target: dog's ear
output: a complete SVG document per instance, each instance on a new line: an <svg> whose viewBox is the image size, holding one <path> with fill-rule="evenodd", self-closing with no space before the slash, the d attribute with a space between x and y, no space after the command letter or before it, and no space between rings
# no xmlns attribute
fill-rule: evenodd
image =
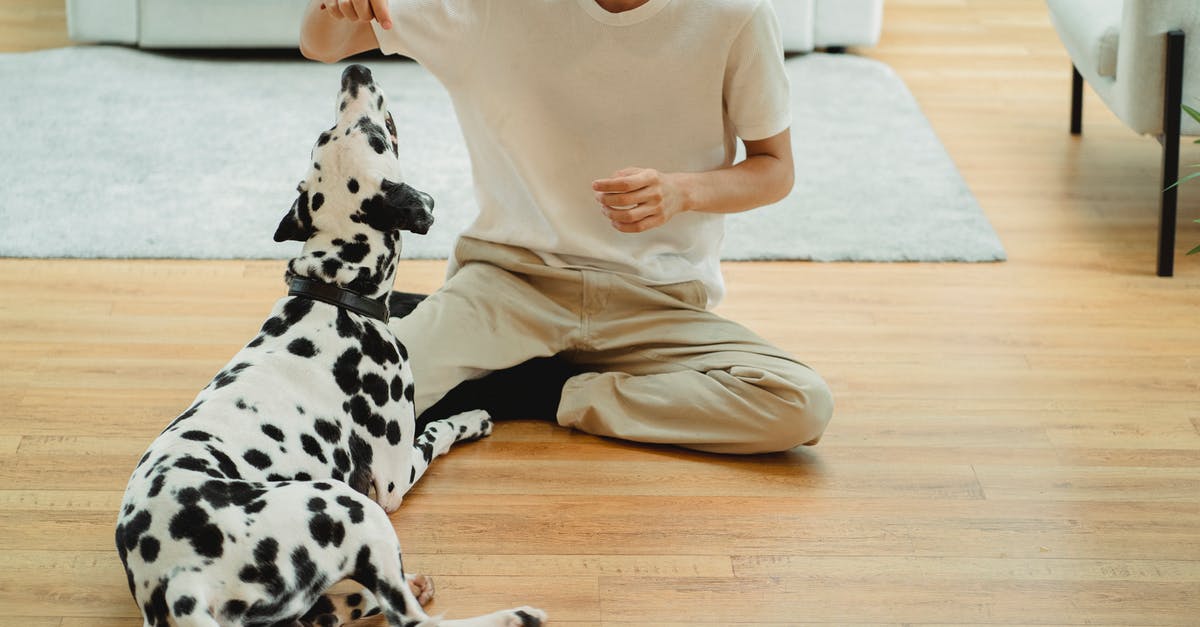
<svg viewBox="0 0 1200 627"><path fill-rule="evenodd" d="M432 210L434 203L429 195L419 191L404 183L397 183L383 179L380 193L362 201L361 210L361 221L378 230L386 232L398 230L405 230L420 234L426 234L433 222Z"/></svg>
<svg viewBox="0 0 1200 627"><path fill-rule="evenodd" d="M296 241L305 242L312 236L315 231L313 227L309 210L309 199L308 192L302 190L290 209L283 216L274 234L274 241L278 242L289 241Z"/></svg>

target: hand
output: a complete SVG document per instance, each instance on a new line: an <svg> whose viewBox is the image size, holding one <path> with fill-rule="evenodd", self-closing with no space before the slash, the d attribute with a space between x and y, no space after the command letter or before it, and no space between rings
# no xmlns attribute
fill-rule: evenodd
<svg viewBox="0 0 1200 627"><path fill-rule="evenodd" d="M603 214L610 220L614 228L624 233L638 233L663 225L676 215L686 210L687 200L686 191L682 184L682 175L665 173L652 169L629 167L616 172L610 178L597 180L591 184L597 202L601 205Z"/></svg>
<svg viewBox="0 0 1200 627"><path fill-rule="evenodd" d="M327 10L330 15L336 19L343 19L351 21L369 22L374 19L386 30L392 28L392 22L388 6L388 0L326 0L321 6L321 10Z"/></svg>

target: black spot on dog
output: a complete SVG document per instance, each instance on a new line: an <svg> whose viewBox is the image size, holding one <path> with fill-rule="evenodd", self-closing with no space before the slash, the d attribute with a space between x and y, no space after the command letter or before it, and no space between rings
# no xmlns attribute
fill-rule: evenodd
<svg viewBox="0 0 1200 627"><path fill-rule="evenodd" d="M287 331L287 327L282 318L276 316L272 316L265 321L261 328L261 333L274 337L278 337Z"/></svg>
<svg viewBox="0 0 1200 627"><path fill-rule="evenodd" d="M392 420L387 423L386 434L389 444L396 445L400 443L401 439L401 430L398 421Z"/></svg>
<svg viewBox="0 0 1200 627"><path fill-rule="evenodd" d="M351 292L357 292L361 294L371 293L383 280L382 276L375 275L371 274L371 270L360 267L358 276L346 283L346 287Z"/></svg>
<svg viewBox="0 0 1200 627"><path fill-rule="evenodd" d="M368 143L373 150L378 154L383 154L387 149L385 130L371 120L368 116L362 116L355 125L367 138Z"/></svg>
<svg viewBox="0 0 1200 627"><path fill-rule="evenodd" d="M389 387L390 396L393 401L398 401L402 399L404 395L404 384L402 378L398 375L393 376L393 377Z"/></svg>
<svg viewBox="0 0 1200 627"><path fill-rule="evenodd" d="M369 547L364 545L359 551L356 557L355 567L351 574L351 578L368 589L377 589L378 579L378 571L371 562L370 557L371 552Z"/></svg>
<svg viewBox="0 0 1200 627"><path fill-rule="evenodd" d="M350 399L350 413L355 423L364 426L370 433L373 437L380 437L384 435L386 430L386 422L382 416L372 410L365 397L356 395Z"/></svg>
<svg viewBox="0 0 1200 627"><path fill-rule="evenodd" d="M178 540L188 539L196 553L204 557L215 558L220 557L223 553L224 538L220 528L211 523L207 512L195 504L188 504L173 517L169 526L169 530L173 539Z"/></svg>
<svg viewBox="0 0 1200 627"><path fill-rule="evenodd" d="M311 456L315 458L323 464L327 464L328 462L319 443L310 435L306 434L302 434L300 438L304 451Z"/></svg>
<svg viewBox="0 0 1200 627"><path fill-rule="evenodd" d="M309 528L312 538L323 548L332 544L334 546L340 546L345 537L345 529L343 523L335 520L327 514L323 513L317 513L310 520Z"/></svg>
<svg viewBox="0 0 1200 627"><path fill-rule="evenodd" d="M361 380L361 384L363 392L369 395L376 406L382 406L387 403L389 396L388 386L385 380L375 373L366 373Z"/></svg>
<svg viewBox="0 0 1200 627"><path fill-rule="evenodd" d="M324 201L324 197L322 193L318 192L312 195L311 200L311 210L315 212L323 205Z"/></svg>
<svg viewBox="0 0 1200 627"><path fill-rule="evenodd" d="M281 429L271 424L264 423L260 427L263 433L277 442L284 442L285 436Z"/></svg>
<svg viewBox="0 0 1200 627"><path fill-rule="evenodd" d="M141 556L145 562L150 563L155 562L160 550L160 543L156 538L149 536L144 536L141 540L139 547Z"/></svg>
<svg viewBox="0 0 1200 627"><path fill-rule="evenodd" d="M356 339L362 336L363 330L363 326L351 318L349 314L343 309L339 309L337 317L336 326L339 337Z"/></svg>
<svg viewBox="0 0 1200 627"><path fill-rule="evenodd" d="M151 514L147 510L142 510L131 520L118 529L118 545L123 547L127 551L131 551L137 546L142 534L148 530L152 520Z"/></svg>
<svg viewBox="0 0 1200 627"><path fill-rule="evenodd" d="M261 470L270 466L272 462L269 456L265 453L257 449L250 449L244 453L243 458L244 459L253 466Z"/></svg>
<svg viewBox="0 0 1200 627"><path fill-rule="evenodd" d="M209 453L218 463L218 467L225 476L232 479L240 479L241 477L236 465L231 458L222 451L216 448L211 445L207 445L207 449Z"/></svg>
<svg viewBox="0 0 1200 627"><path fill-rule="evenodd" d="M287 349L291 354L306 358L310 358L316 355L317 351L313 343L306 338L297 338L288 344Z"/></svg>
<svg viewBox="0 0 1200 627"><path fill-rule="evenodd" d="M355 348L351 347L346 349L338 358L334 365L334 374L335 380L343 392L348 395L357 393L362 386L358 377L358 368L363 355Z"/></svg>
<svg viewBox="0 0 1200 627"><path fill-rule="evenodd" d="M160 474L155 477L147 494L148 497L153 498L159 495L164 486L166 478L166 474Z"/></svg>
<svg viewBox="0 0 1200 627"><path fill-rule="evenodd" d="M365 235L359 234L361 241L356 236L356 241L352 242L346 242L345 240L337 239L333 240L332 245L341 246L337 256L346 263L358 263L362 261L370 251L370 246L365 242L366 238Z"/></svg>
<svg viewBox="0 0 1200 627"><path fill-rule="evenodd" d="M245 613L248 608L246 602L235 599L226 602L222 609L222 614L231 619L239 617Z"/></svg>
<svg viewBox="0 0 1200 627"><path fill-rule="evenodd" d="M313 308L313 301L306 298L293 298L284 304L282 312L289 326L296 324L311 312Z"/></svg>
<svg viewBox="0 0 1200 627"><path fill-rule="evenodd" d="M373 134L368 136L368 142L372 149L378 154L383 154L387 149L387 145L384 138L377 135Z"/></svg>
<svg viewBox="0 0 1200 627"><path fill-rule="evenodd" d="M347 482L355 491L365 494L369 493L371 474L370 468L373 456L373 450L370 444L352 431L349 440L349 450L351 461L351 468Z"/></svg>
<svg viewBox="0 0 1200 627"><path fill-rule="evenodd" d="M336 468L343 472L349 471L351 467L350 458L346 451L340 448L334 450L332 455Z"/></svg>
<svg viewBox="0 0 1200 627"><path fill-rule="evenodd" d="M213 389L219 389L228 385L236 381L239 373L251 366L251 364L246 362L241 362L226 370L222 370L214 379L213 384Z"/></svg>
<svg viewBox="0 0 1200 627"><path fill-rule="evenodd" d="M277 540L269 537L260 541L256 546L253 552L255 562L244 566L239 573L240 580L247 583L254 583L263 585L271 596L280 596L286 592L287 586L282 577L276 562L279 546Z"/></svg>
<svg viewBox="0 0 1200 627"><path fill-rule="evenodd" d="M330 443L336 443L340 440L341 434L340 426L336 423L317 418L313 424L315 430L320 437Z"/></svg>
<svg viewBox="0 0 1200 627"><path fill-rule="evenodd" d="M189 616L195 608L196 604L195 598L186 595L178 598L172 608L173 614L177 617Z"/></svg>
<svg viewBox="0 0 1200 627"><path fill-rule="evenodd" d="M318 571L317 566L310 557L308 551L305 547L301 546L296 548L291 555L291 559L294 570L295 582L299 588L310 588L316 583L324 583L315 581L317 577Z"/></svg>
<svg viewBox="0 0 1200 627"><path fill-rule="evenodd" d="M364 329L363 336L361 340L362 354L378 364L382 365L395 364L399 363L399 355L392 340L384 338L376 329L374 325L367 325Z"/></svg>
<svg viewBox="0 0 1200 627"><path fill-rule="evenodd" d="M168 608L166 600L166 585L165 581L160 581L151 594L150 598L147 603L143 604L143 612L148 622L156 627L166 627L169 625L168 620Z"/></svg>
<svg viewBox="0 0 1200 627"><path fill-rule="evenodd" d="M184 432L180 436L181 438L194 441L203 442L210 440L212 436L206 432L194 430Z"/></svg>
<svg viewBox="0 0 1200 627"><path fill-rule="evenodd" d="M331 133L325 131L319 135L317 146L323 146L330 141ZM344 110L345 103L346 102L342 102L342 107Z"/></svg>
<svg viewBox="0 0 1200 627"><path fill-rule="evenodd" d="M364 508L362 504L351 497L345 496L339 496L336 500L336 502L346 508L351 522L356 524L362 522L364 518Z"/></svg>
<svg viewBox="0 0 1200 627"><path fill-rule="evenodd" d="M199 472L206 472L210 470L209 463L205 460L190 455L186 455L173 462L173 466L177 468Z"/></svg>
<svg viewBox="0 0 1200 627"><path fill-rule="evenodd" d="M359 184L356 179L350 178L347 184L349 192L353 194L357 193L359 189Z"/></svg>
<svg viewBox="0 0 1200 627"><path fill-rule="evenodd" d="M343 264L342 264L341 260L334 258L328 258L322 261L321 268L323 273L330 278L334 277L341 268Z"/></svg>

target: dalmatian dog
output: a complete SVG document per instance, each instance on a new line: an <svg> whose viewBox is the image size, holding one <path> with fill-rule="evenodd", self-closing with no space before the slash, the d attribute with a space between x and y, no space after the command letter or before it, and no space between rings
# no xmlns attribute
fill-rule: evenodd
<svg viewBox="0 0 1200 627"><path fill-rule="evenodd" d="M433 460L456 442L487 436L493 426L485 411L472 411L429 423L420 434L414 433L413 386L405 348L387 331L386 299L393 283L402 230L425 234L432 222L432 199L401 181L395 127L383 93L366 67L353 64L342 73L336 125L320 135L297 199L279 225L274 239L304 241L302 253L288 262L289 295L278 302L259 332L152 443L130 478L117 520L116 545L146 627L260 627L334 626L363 615L382 614L390 626L537 627L547 618L543 611L525 606L460 621L427 616L421 605L432 597L432 582L423 576L405 577L397 535L388 516ZM362 591L338 596L324 593L342 580L352 580Z"/></svg>

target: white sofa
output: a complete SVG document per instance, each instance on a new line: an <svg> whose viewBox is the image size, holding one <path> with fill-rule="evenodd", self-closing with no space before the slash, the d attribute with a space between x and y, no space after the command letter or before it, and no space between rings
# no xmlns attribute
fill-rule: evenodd
<svg viewBox="0 0 1200 627"><path fill-rule="evenodd" d="M1176 216L1176 188L1168 188L1177 180L1180 136L1200 136L1200 124L1181 112L1181 103L1200 108L1200 0L1046 0L1051 20L1073 63L1071 134L1082 133L1082 85L1085 80L1110 110L1132 131L1157 138L1163 144L1163 154L1160 202L1160 221L1157 272L1158 276L1172 276L1173 268Z"/></svg>
<svg viewBox="0 0 1200 627"><path fill-rule="evenodd" d="M68 31L72 40L81 42L116 43L151 48L293 48L298 46L299 23L307 0L67 0ZM817 48L869 47L877 43L881 29L883 0L773 0L780 19L785 49L791 52L807 52Z"/></svg>

